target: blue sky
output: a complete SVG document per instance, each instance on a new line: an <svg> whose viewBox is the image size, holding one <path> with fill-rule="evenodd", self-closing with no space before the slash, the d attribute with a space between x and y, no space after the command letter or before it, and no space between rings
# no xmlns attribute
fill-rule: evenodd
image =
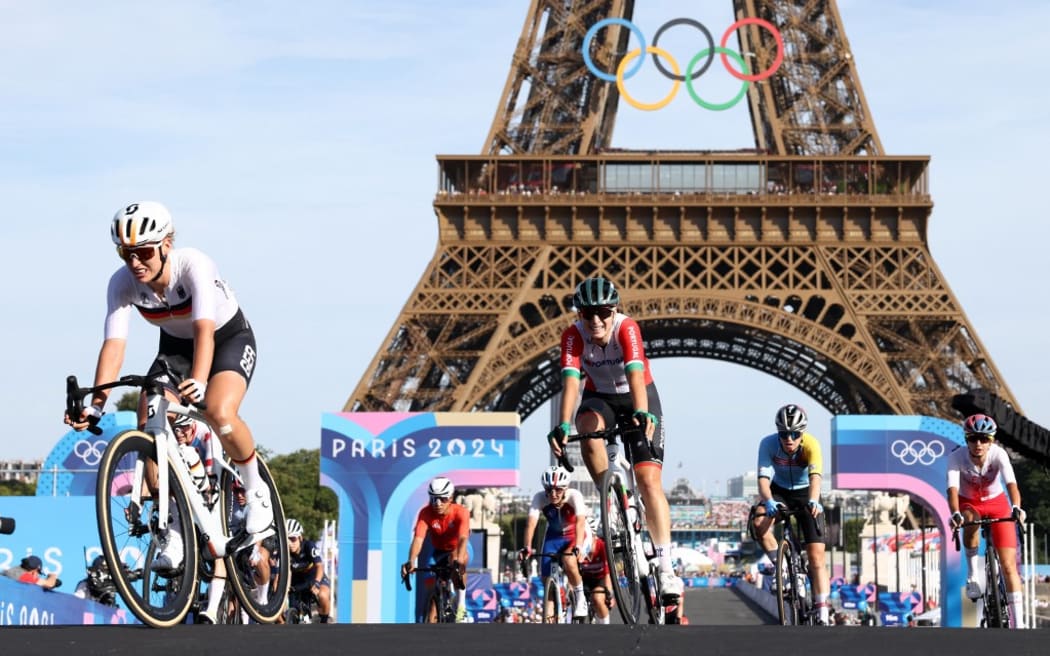
<svg viewBox="0 0 1050 656"><path fill-rule="evenodd" d="M198 247L215 258L255 327L259 344L258 371L242 410L260 443L279 453L319 446L320 412L341 410L428 264L438 242L433 208L437 154L479 154L492 121L529 3L524 0L267 2L91 3L0 1L0 197L5 227L0 271L8 317L0 326L0 394L5 422L0 458L43 458L64 431L61 419L65 375L90 380L102 333L106 280L119 263L109 241L108 222L116 208L134 200L160 200L173 211L180 244ZM841 0L839 7L881 141L888 154L932 156L931 184L935 207L928 236L932 253L1002 375L1031 420L1050 425L1043 325L1047 320L1045 204L1036 201L1047 176L1040 155L1050 152L1047 99L1039 64L1050 54L1045 35L1050 3L924 2ZM829 416L801 393L760 372L700 359L659 359L652 364L668 418L668 479L682 475L712 494L729 478L752 468L758 438L770 430L775 407L793 400L810 408L814 428L828 447ZM745 105L721 113L701 111L683 95L659 113L620 106L613 146L629 148L734 149L753 145ZM639 2L633 21L651 34L670 17L694 16L718 35L733 20L730 0ZM543 407L523 424L523 484L533 487L545 462L549 412ZM143 372L156 350L156 330L138 319L133 324L124 373ZM632 94L654 100L667 90L642 72ZM694 47L687 29L660 44L675 52ZM730 97L736 83L712 77L711 97Z"/></svg>

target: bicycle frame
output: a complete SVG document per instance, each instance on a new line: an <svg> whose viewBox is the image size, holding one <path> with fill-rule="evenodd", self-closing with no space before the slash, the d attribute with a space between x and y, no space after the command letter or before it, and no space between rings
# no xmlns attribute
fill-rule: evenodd
<svg viewBox="0 0 1050 656"><path fill-rule="evenodd" d="M809 625L815 623L816 609L811 606L804 586L800 585L803 580L810 585L812 584L804 546L796 533L791 517L798 514L800 510L790 510L782 506L777 515L775 522L782 526L782 535L779 541L776 567L777 597L779 618L782 625Z"/></svg>
<svg viewBox="0 0 1050 656"><path fill-rule="evenodd" d="M623 435L625 428L618 426L610 429L571 436L569 442L591 439L605 439L608 466L600 486L602 520L606 541L606 553L613 583L613 591L621 616L625 623L632 624L640 620L642 599L651 624L664 624L669 618L672 623L677 622L678 604L665 606L654 555L647 553L643 536L647 532L644 501L638 491L633 468L627 460L617 438ZM614 505L622 511L627 538L622 545L611 537L610 507ZM621 552L633 561L627 584L630 589L626 590L620 581L615 556ZM574 470L564 453L559 461L569 472ZM616 487L616 498L610 498L609 489Z"/></svg>
<svg viewBox="0 0 1050 656"><path fill-rule="evenodd" d="M429 617L431 600L435 606L435 623L456 623L456 608L452 607L452 602L456 597L456 593L453 588L452 578L455 568L447 564L436 564L428 567L420 567L402 576L402 582L408 591L412 591L411 580L411 573L429 573L434 574L435 581L434 588L428 600L424 616L424 624Z"/></svg>
<svg viewBox="0 0 1050 656"><path fill-rule="evenodd" d="M991 528L992 524L1006 522L1018 522L1013 516L996 518L982 518L965 523L953 529L953 539L957 552L961 548L959 536L960 529L968 527L979 527L984 544L985 578L981 599L983 603L982 614L982 626L986 628L1010 628L1011 619L1006 587L998 552L994 542L994 534ZM1018 532L1019 548L1023 539L1023 531Z"/></svg>
<svg viewBox="0 0 1050 656"><path fill-rule="evenodd" d="M573 612L576 602L568 582L568 576L561 563L561 559L570 553L564 550L563 551L538 553L531 555L533 559L547 558L551 559L551 572L544 583L543 616L544 623L572 623L574 619ZM555 603L553 615L548 615L547 610L549 603ZM527 560L521 562L522 572L527 575ZM554 622L548 622L549 617L553 618ZM563 599L568 600L568 604L563 603ZM555 594L551 595L552 587Z"/></svg>

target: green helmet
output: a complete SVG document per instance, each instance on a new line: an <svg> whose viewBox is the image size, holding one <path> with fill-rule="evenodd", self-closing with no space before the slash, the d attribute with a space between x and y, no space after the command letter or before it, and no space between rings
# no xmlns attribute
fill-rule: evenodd
<svg viewBox="0 0 1050 656"><path fill-rule="evenodd" d="M595 277L584 280L577 286L573 299L574 306L578 309L593 307L610 306L619 305L620 299L618 292L612 282L602 277Z"/></svg>

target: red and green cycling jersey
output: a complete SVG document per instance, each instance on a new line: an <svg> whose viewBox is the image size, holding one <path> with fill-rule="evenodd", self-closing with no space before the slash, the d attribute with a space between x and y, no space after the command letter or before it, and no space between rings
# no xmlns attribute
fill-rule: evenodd
<svg viewBox="0 0 1050 656"><path fill-rule="evenodd" d="M630 391L627 380L627 372L639 368L644 370L646 386L653 382L649 362L645 355L640 328L633 318L617 312L614 316L611 332L612 336L608 344L603 346L594 341L579 321L575 322L561 334L561 367L563 376L586 377L583 389L606 394L624 394Z"/></svg>

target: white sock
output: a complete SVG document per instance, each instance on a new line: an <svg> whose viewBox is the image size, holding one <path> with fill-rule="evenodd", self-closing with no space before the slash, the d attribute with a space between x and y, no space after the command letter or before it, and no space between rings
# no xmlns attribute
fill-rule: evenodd
<svg viewBox="0 0 1050 656"><path fill-rule="evenodd" d="M1027 628L1024 614L1023 595L1021 591L1007 593L1011 619L1011 628Z"/></svg>
<svg viewBox="0 0 1050 656"><path fill-rule="evenodd" d="M218 609L226 584L226 579L222 577L213 577L209 587L206 611L209 616L214 619L218 617Z"/></svg>
<svg viewBox="0 0 1050 656"><path fill-rule="evenodd" d="M965 550L967 568L968 566L968 580L971 580L975 578L974 573L978 571L977 561L978 551L976 548L971 549L968 546Z"/></svg>
<svg viewBox="0 0 1050 656"><path fill-rule="evenodd" d="M581 607L586 605L586 598L583 585L582 584L574 587L574 592L577 605Z"/></svg>
<svg viewBox="0 0 1050 656"><path fill-rule="evenodd" d="M246 490L251 490L265 486L258 472L258 463L256 451L253 451L247 460L243 462L234 459L234 462L245 486Z"/></svg>
<svg viewBox="0 0 1050 656"><path fill-rule="evenodd" d="M268 586L263 584L257 584L251 591L251 595L254 601L255 601L260 605L266 605L268 598Z"/></svg>
<svg viewBox="0 0 1050 656"><path fill-rule="evenodd" d="M658 558L659 567L662 572L673 572L673 565L670 556L671 549L670 544L654 544L655 551Z"/></svg>
<svg viewBox="0 0 1050 656"><path fill-rule="evenodd" d="M594 624L606 624L606 625L610 624L611 615L607 615L604 617L594 617Z"/></svg>
<svg viewBox="0 0 1050 656"><path fill-rule="evenodd" d="M826 594L813 595L814 606L818 609L820 621L827 625L829 622L829 605L827 602L828 595Z"/></svg>

